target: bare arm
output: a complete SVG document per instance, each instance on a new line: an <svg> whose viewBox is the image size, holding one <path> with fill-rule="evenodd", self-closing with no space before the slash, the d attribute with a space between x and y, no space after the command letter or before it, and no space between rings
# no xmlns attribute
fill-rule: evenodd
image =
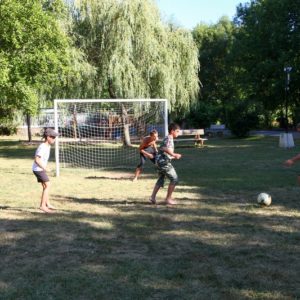
<svg viewBox="0 0 300 300"><path fill-rule="evenodd" d="M149 142L147 138L144 138L139 147L140 152L143 152L141 151L149 145Z"/></svg>
<svg viewBox="0 0 300 300"><path fill-rule="evenodd" d="M37 165L45 171L46 171L46 166L44 166L42 160L40 156L35 156L35 159L34 160Z"/></svg>
<svg viewBox="0 0 300 300"><path fill-rule="evenodd" d="M145 156L151 159L153 158L153 154L149 153L144 150L140 150L140 154L141 153Z"/></svg>
<svg viewBox="0 0 300 300"><path fill-rule="evenodd" d="M149 153L146 151L144 149L150 146L153 146L154 147L156 152L157 152L157 150L154 146L155 142L151 141L148 140L150 139L146 137L146 139L145 137L140 145L139 149L140 153L147 157L151 159L153 158L153 154Z"/></svg>
<svg viewBox="0 0 300 300"><path fill-rule="evenodd" d="M284 164L284 165L289 166L293 165L296 161L300 160L300 154L299 154L294 157L285 161Z"/></svg>
<svg viewBox="0 0 300 300"><path fill-rule="evenodd" d="M173 152L172 148L163 147L162 150L171 156L175 159L180 159L182 155L178 153Z"/></svg>

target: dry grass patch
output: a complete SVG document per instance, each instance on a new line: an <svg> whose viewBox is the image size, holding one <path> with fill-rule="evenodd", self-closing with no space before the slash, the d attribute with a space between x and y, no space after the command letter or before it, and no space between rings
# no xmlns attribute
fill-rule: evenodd
<svg viewBox="0 0 300 300"><path fill-rule="evenodd" d="M59 178L52 177L51 200L58 210L54 215L43 214L37 209L41 191L30 170L34 146L23 146L16 142L0 140L0 180L1 184L0 205L0 289L1 299L296 299L300 296L299 227L299 187L295 186L294 171L282 168L281 162L287 157L287 153L278 147L275 139L245 140L211 140L204 149L184 148L179 151L183 153L183 160L175 163L181 180L175 194L179 204L175 207L167 207L161 204L153 206L147 200L156 179L154 170L149 166L139 181L134 183L129 180L134 170L102 172L64 170ZM273 204L266 209L256 204L256 195L263 190L273 195ZM160 204L167 192L165 188L158 196ZM268 168L267 176L261 172Z"/></svg>

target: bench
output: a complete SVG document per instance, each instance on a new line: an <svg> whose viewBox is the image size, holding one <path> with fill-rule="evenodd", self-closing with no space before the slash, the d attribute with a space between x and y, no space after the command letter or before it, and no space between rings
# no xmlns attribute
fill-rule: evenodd
<svg viewBox="0 0 300 300"><path fill-rule="evenodd" d="M200 137L203 135L204 135L204 129L182 129L184 130L180 130L179 137L176 139L174 139L175 142L179 142L194 141L195 146L204 146L204 141L208 140L205 138ZM193 138L190 137L194 136L193 137Z"/></svg>
<svg viewBox="0 0 300 300"><path fill-rule="evenodd" d="M206 130L206 134L209 136L217 136L222 137L226 128L224 124L213 124L207 129Z"/></svg>

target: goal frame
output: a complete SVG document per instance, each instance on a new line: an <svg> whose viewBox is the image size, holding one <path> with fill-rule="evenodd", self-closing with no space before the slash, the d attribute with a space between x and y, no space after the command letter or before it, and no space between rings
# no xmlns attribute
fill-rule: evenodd
<svg viewBox="0 0 300 300"><path fill-rule="evenodd" d="M166 99L151 99L143 98L139 99L135 98L136 99L54 99L54 123L55 129L58 133L58 126L59 128L58 119L58 104L61 103L94 103L113 102L117 103L128 102L143 102L141 101L150 102L163 102L164 104L164 118L165 136L168 135L168 100ZM55 140L55 155L56 173L56 177L60 177L60 172L59 149L59 138L58 136Z"/></svg>

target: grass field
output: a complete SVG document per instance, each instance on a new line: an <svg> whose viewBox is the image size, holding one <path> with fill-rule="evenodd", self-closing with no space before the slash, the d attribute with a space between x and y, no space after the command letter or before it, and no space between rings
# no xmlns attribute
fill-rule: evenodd
<svg viewBox="0 0 300 300"><path fill-rule="evenodd" d="M296 177L300 170L300 164L288 169L282 166L282 162L300 151L300 146L287 150L278 147L278 138L253 137L245 140L227 139L209 139L205 148L177 148L178 152L183 154L182 160L174 162L181 181L174 194L179 204L174 207L168 207L163 204L166 188L158 193L158 205L152 206L147 201L156 180L155 169L149 164L139 181L135 183L130 181L135 170L102 172L62 170L59 178L51 177L52 186L50 193L52 203L60 209L53 215L43 214L38 209L41 189L31 172L32 158L37 145L25 145L14 140L2 137L0 141L0 299L300 299L300 188L296 183ZM271 193L273 202L270 207L261 207L256 204L256 197L261 192ZM53 160L49 167L55 169Z"/></svg>

